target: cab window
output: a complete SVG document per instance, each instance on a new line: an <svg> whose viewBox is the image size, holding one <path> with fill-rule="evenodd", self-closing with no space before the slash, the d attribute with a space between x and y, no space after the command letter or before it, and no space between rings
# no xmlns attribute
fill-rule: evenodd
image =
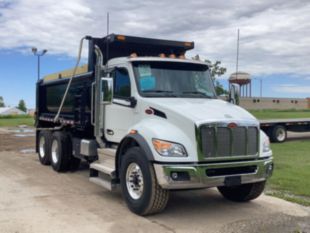
<svg viewBox="0 0 310 233"><path fill-rule="evenodd" d="M123 68L118 68L113 72L114 80L114 97L117 98L124 98L122 99L129 98L131 95L130 80L129 75L127 69Z"/></svg>

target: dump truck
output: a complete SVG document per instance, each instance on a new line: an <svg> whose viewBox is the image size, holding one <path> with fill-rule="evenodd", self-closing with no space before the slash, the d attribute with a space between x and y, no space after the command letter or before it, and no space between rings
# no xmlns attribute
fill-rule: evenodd
<svg viewBox="0 0 310 233"><path fill-rule="evenodd" d="M232 85L228 101L223 101L217 97L213 81L210 74L210 64L194 59L186 59L186 52L194 48L194 42L163 40L113 34L100 38L88 36L81 39L77 63L73 70L55 73L39 80L36 85L36 149L40 162L44 165L50 165L57 172L75 171L82 161L89 163L89 180L111 191L120 190L129 209L133 212L142 216L158 213L165 209L171 190L184 190L216 187L226 199L237 202L245 202L255 199L263 192L266 181L271 175L273 170L273 160L268 137L260 128L258 120L245 110L238 106L239 92L236 86ZM86 65L79 66L83 41L88 41L88 61Z"/></svg>

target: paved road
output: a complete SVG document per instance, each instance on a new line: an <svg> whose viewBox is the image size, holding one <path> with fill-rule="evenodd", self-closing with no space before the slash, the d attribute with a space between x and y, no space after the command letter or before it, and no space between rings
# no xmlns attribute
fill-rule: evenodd
<svg viewBox="0 0 310 233"><path fill-rule="evenodd" d="M0 132L0 141L6 140L6 148L2 143L0 150L0 233L7 233L40 233L49 232L53 233L106 232L187 232L268 232L310 232L310 213L309 209L280 199L267 196L262 196L251 203L237 204L224 200L215 189L172 193L169 204L165 212L161 214L145 218L134 215L127 208L119 192L111 193L89 182L87 165L82 166L77 172L58 174L53 171L50 166L41 166L36 155L30 150L19 150L24 149L31 149L33 145L33 137L20 137L16 139L14 135L5 134ZM17 144L12 143L12 139L19 140Z"/></svg>

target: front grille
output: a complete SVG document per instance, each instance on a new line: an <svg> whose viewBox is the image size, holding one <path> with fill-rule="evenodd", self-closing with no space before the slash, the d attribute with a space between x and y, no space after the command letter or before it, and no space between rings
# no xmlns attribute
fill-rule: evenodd
<svg viewBox="0 0 310 233"><path fill-rule="evenodd" d="M201 147L203 154L205 158L223 157L246 156L252 156L257 155L258 151L258 128L253 126L249 127L242 126L231 128L220 126L211 126L205 125L200 127L201 133Z"/></svg>

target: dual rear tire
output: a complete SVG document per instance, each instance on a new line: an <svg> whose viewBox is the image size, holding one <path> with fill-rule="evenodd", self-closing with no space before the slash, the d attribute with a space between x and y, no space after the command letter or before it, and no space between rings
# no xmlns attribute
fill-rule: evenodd
<svg viewBox="0 0 310 233"><path fill-rule="evenodd" d="M60 172L64 172L70 170L75 170L79 167L80 159L73 157L72 152L72 145L71 138L66 132L60 131L56 131L52 133L51 131L41 131L39 134L39 149L38 147L39 155L39 159L42 165L46 165L50 164L55 171Z"/></svg>

